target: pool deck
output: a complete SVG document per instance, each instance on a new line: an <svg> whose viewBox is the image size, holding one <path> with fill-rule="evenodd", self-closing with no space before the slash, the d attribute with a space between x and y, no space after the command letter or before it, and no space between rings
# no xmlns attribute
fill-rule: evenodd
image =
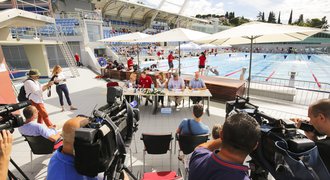
<svg viewBox="0 0 330 180"><path fill-rule="evenodd" d="M95 79L96 74L85 68L79 68L80 77L67 79L67 82L73 104L79 110L61 112L57 95L54 86L52 90L52 96L48 98L44 93L46 108L49 114L51 121L56 124L59 129L62 127L65 121L80 114L90 115L95 106L99 107L106 104L106 84L103 80ZM171 114L164 114L158 113L152 116L151 106L140 106L141 116L139 123L139 128L135 135L135 142L133 139L131 146L133 153L133 173L137 175L137 172L142 170L143 144L140 138L142 132L157 133L174 133L182 119L192 117L192 112L186 103L185 107L177 111L173 110ZM14 140L12 154L12 158L26 174L31 179L45 179L47 175L47 165L51 156L47 155L43 156L33 155L33 167L30 163L30 149L27 143L17 130L14 131ZM261 110L275 117L289 118L290 117L305 117L307 114L307 107L298 105L283 101L278 101L275 103L271 99L263 98L263 100L252 98L251 102L259 106ZM223 124L225 115L225 104L211 101L210 108L210 116L203 115L203 122L211 128L216 123ZM165 155L146 155L146 171L161 171L170 169L169 154ZM172 170L178 169L177 151L176 154L172 154ZM10 168L13 173L19 177L19 173L11 165ZM137 143L137 153L135 153L134 143ZM129 156L127 156L127 164L129 167ZM69 74L69 70L65 69L65 72ZM183 169L182 162L179 167Z"/></svg>

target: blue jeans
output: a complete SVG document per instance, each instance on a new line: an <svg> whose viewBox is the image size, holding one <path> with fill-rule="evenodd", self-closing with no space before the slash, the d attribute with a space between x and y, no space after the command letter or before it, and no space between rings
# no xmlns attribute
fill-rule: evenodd
<svg viewBox="0 0 330 180"><path fill-rule="evenodd" d="M62 107L64 105L63 98L63 92L65 96L68 104L70 107L72 104L69 96L69 92L67 87L66 84L62 84L60 85L56 85L56 91L59 97L59 100Z"/></svg>

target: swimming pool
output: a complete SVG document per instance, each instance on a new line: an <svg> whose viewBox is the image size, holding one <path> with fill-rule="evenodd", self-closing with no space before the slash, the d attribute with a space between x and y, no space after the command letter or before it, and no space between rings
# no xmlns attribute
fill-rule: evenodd
<svg viewBox="0 0 330 180"><path fill-rule="evenodd" d="M316 78L319 82L330 83L330 55L320 55L312 54L314 55L300 54L281 54L259 53L253 53L252 68L251 76L262 76L268 78L275 78L290 79L290 72L296 72L296 80L310 81L314 82ZM212 55L207 57L207 64L218 69L219 75L237 79L240 75L240 70L244 67L248 69L245 74L245 78L248 78L249 55L248 53L227 53L214 56ZM181 72L184 74L191 74L198 70L198 57L181 58ZM159 62L159 70L168 70L167 60ZM148 67L155 62L145 62L141 67ZM178 61L174 61L174 68L178 67ZM209 76L214 76L214 73L208 73ZM310 59L307 57L310 56Z"/></svg>

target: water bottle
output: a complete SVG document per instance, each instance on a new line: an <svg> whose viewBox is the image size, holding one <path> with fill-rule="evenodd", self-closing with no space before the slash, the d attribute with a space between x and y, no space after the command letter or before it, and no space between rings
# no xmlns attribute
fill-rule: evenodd
<svg viewBox="0 0 330 180"><path fill-rule="evenodd" d="M152 83L151 85L151 89L155 90L154 89L154 84Z"/></svg>

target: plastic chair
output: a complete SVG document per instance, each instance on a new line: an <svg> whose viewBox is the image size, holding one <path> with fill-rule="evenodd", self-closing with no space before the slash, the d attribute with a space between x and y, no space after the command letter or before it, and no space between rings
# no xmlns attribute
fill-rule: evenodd
<svg viewBox="0 0 330 180"><path fill-rule="evenodd" d="M31 136L23 135L23 136L28 143L30 147L31 151L30 152L31 168L33 168L33 154L40 155L52 154L55 150L56 150L62 145L62 141L59 142L55 144L55 142L51 141L50 140L45 138L42 136Z"/></svg>
<svg viewBox="0 0 330 180"><path fill-rule="evenodd" d="M171 142L173 139L172 135L171 133L167 134L148 134L142 133L142 135L141 139L144 143L145 147L143 153L143 172L145 172L145 153L157 155L164 154L166 154L169 150L170 152L170 170L171 168L172 150L171 146Z"/></svg>
<svg viewBox="0 0 330 180"><path fill-rule="evenodd" d="M175 138L179 145L178 156L180 156L180 151L182 151L185 156L187 156L189 156L189 158L187 157L186 162L184 160L185 172L185 176L186 178L189 171L188 164L190 159L190 155L198 145L199 145L206 142L208 140L209 134L195 135L186 135L176 134ZM175 146L174 153L176 150L176 143ZM178 161L178 168L179 166L179 159Z"/></svg>

